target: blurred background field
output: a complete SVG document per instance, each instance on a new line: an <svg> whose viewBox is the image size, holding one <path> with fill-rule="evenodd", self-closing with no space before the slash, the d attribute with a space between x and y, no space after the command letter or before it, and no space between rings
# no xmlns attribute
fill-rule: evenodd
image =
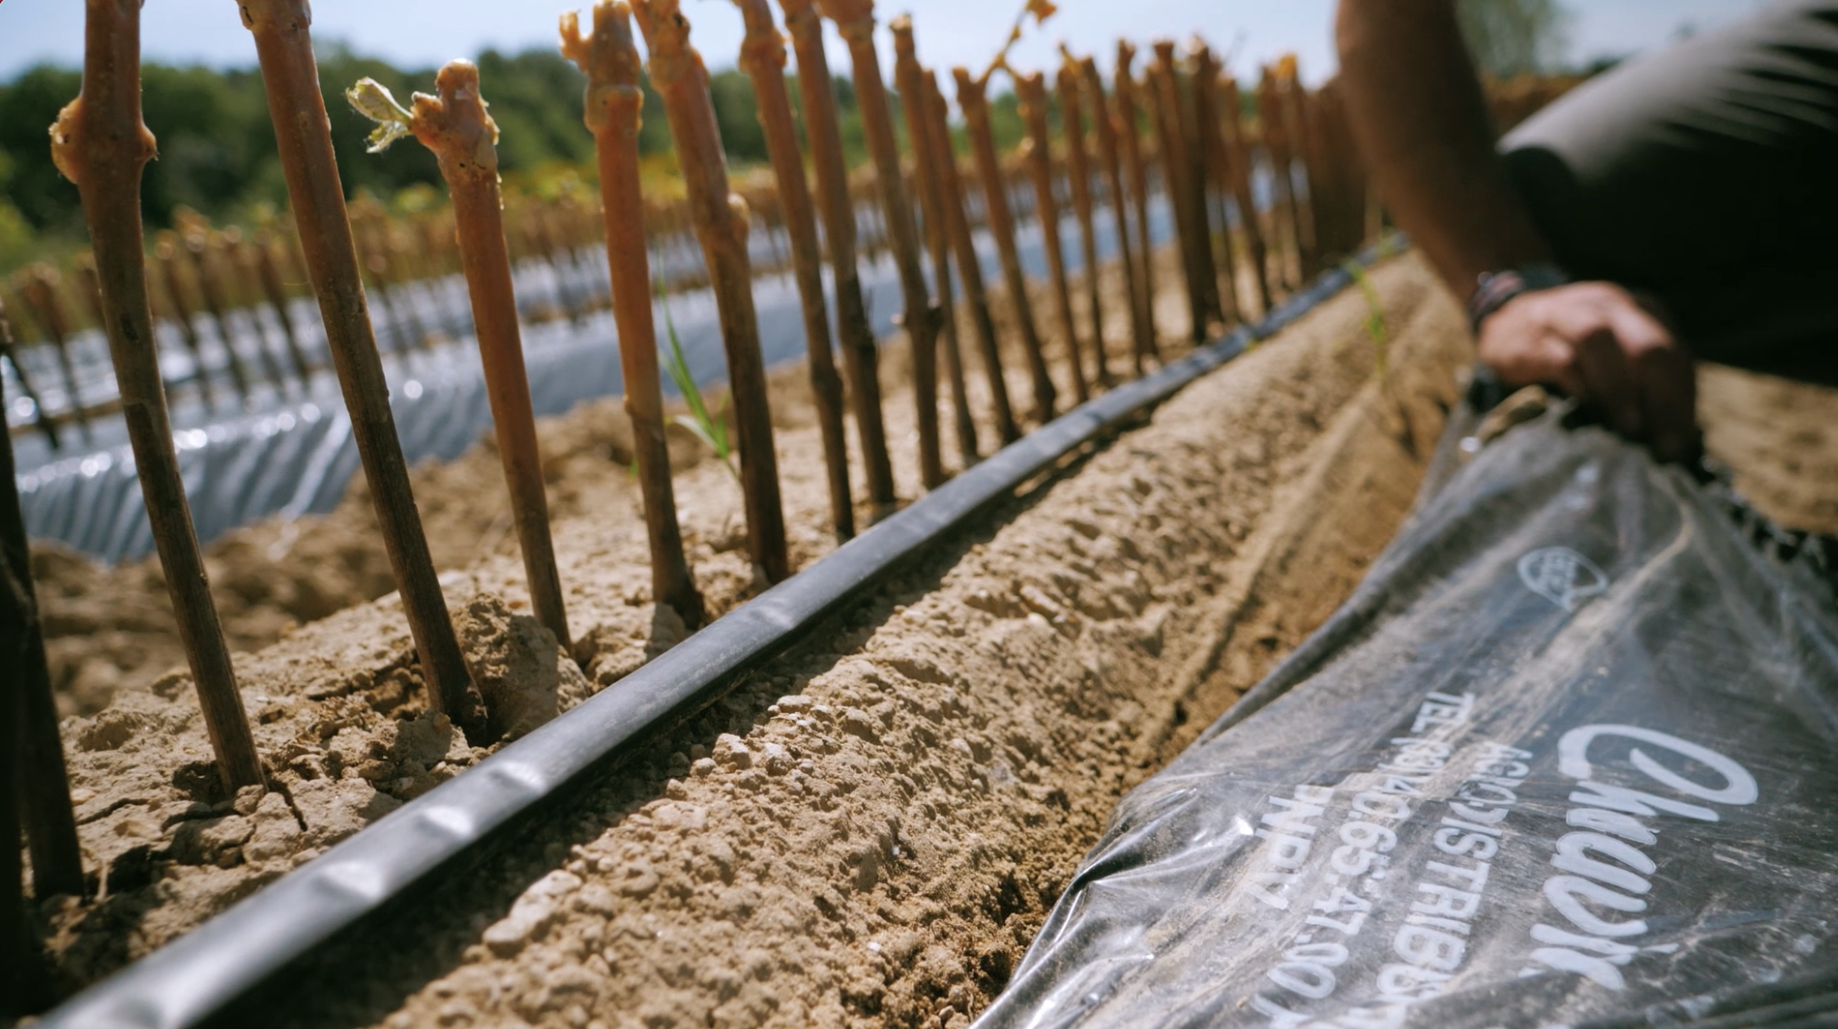
<svg viewBox="0 0 1838 1029"><path fill-rule="evenodd" d="M319 62L344 184L351 197L368 193L402 214L445 203L432 157L419 147L366 156L360 144L368 126L341 98L342 89L363 76L374 77L400 96L432 86L434 67L455 55L477 60L503 134L499 148L507 193L552 199L562 191L593 184L592 140L581 125L582 79L553 46L555 11L545 6L458 1L436 22L364 0L323 0L314 4L315 32L324 43ZM261 225L284 201L285 192L248 33L221 0L155 0L147 9L145 118L160 142L160 158L147 168L142 207L150 227L168 227L181 206L221 224ZM51 166L45 129L78 89L82 7L62 0L8 0L0 10L0 276L40 259L64 266L84 244L77 190ZM1589 72L1683 34L1707 30L1756 8L1760 0L1594 0L1565 6L1557 0L1461 0L1475 50L1491 74ZM1145 0L1124 5L1066 0L1049 33L1023 41L1013 57L1018 68L1057 63L1052 48L1060 40L1111 65L1107 42L1116 38L1182 37L1196 31L1231 42L1228 62L1242 69L1296 53L1306 79L1315 83L1332 74L1332 0L1223 5L1207 0ZM748 79L732 67L739 36L739 16L727 4L695 3L687 8L712 71L714 102L730 161L739 168L766 163ZM979 64L1012 15L1009 5L966 0L925 0L919 45L938 64ZM642 150L649 158L650 187L667 190L675 172L663 111L648 93ZM836 82L848 155L857 165L867 158L850 83ZM1024 135L1012 93L998 85L994 126L999 146L1010 147ZM885 3L884 17L905 8Z"/></svg>

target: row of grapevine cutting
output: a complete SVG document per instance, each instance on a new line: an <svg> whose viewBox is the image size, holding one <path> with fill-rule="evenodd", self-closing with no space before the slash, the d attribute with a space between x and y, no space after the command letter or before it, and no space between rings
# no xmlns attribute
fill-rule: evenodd
<svg viewBox="0 0 1838 1029"><path fill-rule="evenodd" d="M330 366L295 234L284 216L253 225L219 225L183 208L170 229L156 233L148 253L151 299L167 388L177 402L196 401L204 414L232 415L298 396ZM66 448L73 427L77 445L88 444L90 423L120 411L107 356L93 254L80 250L57 262L36 262L0 279L0 320L12 333L3 342L18 429L44 434L54 451ZM387 352L428 350L468 338L474 329L454 282L460 263L452 211L446 206L395 214L366 193L348 205L380 346ZM565 319L578 324L611 305L596 205L580 181L568 177L555 197L505 195L506 238L519 281L519 312L526 324ZM1074 197L1084 194L1103 221L1115 201L1096 148L1101 132L1085 129L1080 82L1067 66L1047 99L1052 144L1047 152L1057 213L1069 218ZM673 293L709 285L685 201L672 190L653 189L644 196L646 240L659 290ZM732 191L747 203L752 271L758 277L791 273L793 248L771 168L736 173ZM871 264L891 252L873 168L863 167L847 176L862 258ZM1008 202L1023 225L1041 215L1032 139L1000 157ZM1161 191L1155 138L1141 139L1149 189ZM988 213L980 190L965 197L972 230L985 231ZM1244 126L1255 160L1263 160L1262 128L1253 117ZM904 170L909 193L918 188L911 163ZM1090 88L1104 89L1093 65Z"/></svg>
<svg viewBox="0 0 1838 1029"><path fill-rule="evenodd" d="M148 252L152 307L167 388L175 403L196 402L202 415L229 415L296 398L331 367L297 242L286 215L253 225L219 225L183 209ZM91 424L120 411L108 359L92 253L85 250L0 275L0 356L13 398L14 431L40 434L54 452L89 443ZM348 205L380 346L387 352L425 352L466 340L474 330L456 278L460 269L452 211L444 206L393 213L376 197L363 193ZM565 177L555 196L505 194L505 235L518 276L519 315L527 325L565 319L577 325L612 306L596 203L578 179ZM1064 216L1083 187L1102 231L1127 180L1113 184L1100 161L1101 126L1082 112L1087 89L1106 89L1093 64L1088 83L1068 82L1065 67L1047 97L1056 208ZM645 193L645 232L657 287L666 294L707 287L708 279L680 187ZM737 171L731 186L749 210L752 269L757 277L791 273L793 248L770 167ZM864 261L880 261L890 250L872 167L851 170L849 186ZM1023 225L1040 215L1031 140L1000 157L1009 201ZM1525 79L1490 90L1497 123L1511 125L1573 83ZM1253 99L1241 123L1252 167L1269 169L1274 158ZM1162 189L1155 138L1141 139L1149 189ZM980 232L988 227L980 190L965 196L971 227ZM1263 202L1256 222L1234 228L1251 234L1282 213ZM1244 210L1230 184L1209 184L1222 205ZM917 171L910 163L905 171L911 193ZM1327 102L1332 90L1310 95L1311 101ZM1333 175L1341 164L1307 170Z"/></svg>

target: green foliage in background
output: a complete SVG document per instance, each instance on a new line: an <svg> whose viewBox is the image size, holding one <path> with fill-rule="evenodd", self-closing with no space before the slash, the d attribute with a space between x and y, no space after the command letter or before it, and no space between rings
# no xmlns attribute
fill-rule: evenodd
<svg viewBox="0 0 1838 1029"><path fill-rule="evenodd" d="M159 158L147 167L143 189L143 213L150 227L168 226L177 207L190 207L221 223L251 221L286 204L286 191L259 73L254 68L221 70L150 63L143 67L144 118L159 141ZM50 160L47 130L60 109L80 92L80 73L74 69L39 65L0 88L0 274L31 259L69 252L86 238L77 189L58 175ZM483 88L501 132L498 157L508 184L543 193L556 181L597 182L592 138L583 123L584 80L574 65L549 48L514 54L486 51L477 58ZM332 43L319 47L319 72L344 187L349 197L367 191L399 209L418 206L440 181L434 157L423 147L400 147L384 155L366 155L364 141L372 125L344 99L343 89L361 78L372 77L400 98L433 88L436 68L403 70ZM737 167L766 163L768 156L752 87L746 76L732 68L712 74L711 94L729 160ZM853 86L846 78L834 80L846 157L853 167L869 158ZM640 149L646 155L666 152L670 145L668 123L658 96L646 86ZM1024 132L1011 94L992 101L997 138L1006 147L1019 142ZM795 79L790 86L797 111Z"/></svg>
<svg viewBox="0 0 1838 1029"><path fill-rule="evenodd" d="M1557 0L1457 0L1457 14L1465 37L1479 67L1498 78L1509 78L1518 75L1562 70L1568 54L1572 13Z"/></svg>
<svg viewBox="0 0 1838 1029"><path fill-rule="evenodd" d="M11 267L24 262L32 256L32 246L35 241L33 231L17 208L8 200L0 199L0 268ZM0 148L0 183L7 182L12 163L5 150Z"/></svg>

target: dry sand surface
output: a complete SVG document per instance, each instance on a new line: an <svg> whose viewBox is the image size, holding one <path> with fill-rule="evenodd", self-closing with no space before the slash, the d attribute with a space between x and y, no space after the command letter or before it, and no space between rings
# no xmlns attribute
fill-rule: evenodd
<svg viewBox="0 0 1838 1029"><path fill-rule="evenodd" d="M466 903L403 916L351 966L326 971L338 985L269 1007L315 1023L364 1023L403 1009L404 1022L581 1024L617 1012L653 1023L921 1023L967 1017L993 995L1120 793L1157 765L1339 602L1403 516L1468 352L1454 308L1407 258L1377 275L1397 341L1390 381L1378 386L1363 301L1351 294L1176 399L1139 428L976 523L914 571L891 583L598 790L465 879ZM86 848L105 876L99 900L53 899L44 906L63 983L73 987L154 948L482 757L423 707L399 610L392 598L334 613L238 660L243 687L278 790L218 796L186 675L116 689L109 708L66 723ZM458 565L445 581L474 670L543 715L619 678L683 634L650 605L633 485L607 453L619 419L596 407L547 428L559 497L557 531L581 671L522 615L519 563L508 548ZM681 473L683 515L700 583L718 612L748 593L733 482L716 462L699 461ZM362 534L361 508L348 507L322 525L257 527L215 549L225 572L289 583L317 573L303 554L324 554ZM795 561L805 565L829 549L814 427L788 403L780 435ZM445 509L497 491L494 454L421 474L432 526L464 523ZM901 470L910 471L910 395L893 389L887 404ZM262 560L291 530L296 536L278 571ZM1016 361L1015 396L1028 396Z"/></svg>
<svg viewBox="0 0 1838 1029"><path fill-rule="evenodd" d="M418 671L362 480L332 515L287 523L275 520L231 533L206 551L214 590L235 654L239 683L275 791L222 795L157 562L105 568L53 545L34 545L33 558L59 703L71 716L62 725L87 867L95 878L91 899L51 898L39 906L59 991L71 991L160 946L486 755L425 708ZM457 461L418 468L414 475L417 500L474 677L532 725L622 677L687 634L673 614L652 606L640 497L630 466L629 422L615 398L540 424L550 506L576 644L571 661L531 619L498 457L491 436ZM672 429L677 498L688 555L711 619L754 593L735 478L687 433ZM804 369L800 364L770 374L793 568L807 566L834 548L820 448ZM881 376L899 496L919 495L907 353L898 339L882 350ZM1105 273L1114 367L1124 367L1120 271ZM1008 388L1018 413L1031 409L1023 354L1005 353ZM1180 351L1180 297L1161 296L1164 354ZM988 392L971 377L972 407L987 417ZM982 453L997 446L991 420L981 418ZM852 469L857 499L867 494L858 461ZM1072 393L1062 361L1056 365L1062 396ZM1163 282L1173 282L1173 254L1164 254ZM996 297L998 325L1006 327L1008 306ZM863 502L856 520L866 526L875 513Z"/></svg>
<svg viewBox="0 0 1838 1029"><path fill-rule="evenodd" d="M1120 794L1164 762L1339 605L1405 516L1470 352L1457 308L1412 255L1375 273L1393 345L1382 383L1357 292L1344 296L1166 404L1147 422L998 507L619 771L488 858L433 885L452 896L401 911L243 1013L270 1025L958 1025L983 1007L1006 977ZM71 990L155 948L484 756L424 709L402 616L390 588L362 496L322 521L246 529L212 548L213 574L238 646L238 671L277 790L219 796L188 676L178 670L157 573L144 566L107 571L47 550L35 554L70 717L64 724L90 867L104 869L98 899L54 898L40 905L61 986ZM615 681L683 637L683 627L651 606L635 487L623 468L624 417L603 402L543 426L562 573L579 642L571 660L530 620L490 447L417 475L418 494L475 675L533 723ZM1714 369L1705 375L1711 446L1744 473L1738 483L1775 517L1829 531L1837 518L1830 395ZM733 479L683 440L679 500L698 582L717 614L750 594ZM794 565L807 565L831 549L817 436L796 369L779 373L775 401ZM891 387L887 406L902 496L914 496L911 393ZM884 381L904 384L903 355L892 348ZM1010 360L1011 392L1026 409L1025 373ZM1179 299L1167 293L1163 327L1177 324Z"/></svg>
<svg viewBox="0 0 1838 1029"><path fill-rule="evenodd" d="M1735 487L1771 518L1788 527L1838 536L1838 390L1722 366L1706 366L1700 374L1700 407L1709 451L1735 471Z"/></svg>
<svg viewBox="0 0 1838 1029"><path fill-rule="evenodd" d="M212 587L232 650L255 651L278 641L297 627L390 594L395 587L361 474L339 507L326 516L289 522L276 519L230 533L206 548ZM185 662L157 559L108 568L53 542L38 541L32 547L33 571L43 610L52 675L62 715L95 715L121 688L146 688ZM635 483L631 478L631 432L619 398L607 398L538 423L549 504L555 522L592 518L608 530L642 518ZM424 464L413 473L414 492L438 569L467 569L486 556L515 557L516 543L495 438L486 432L479 445L454 462ZM799 361L769 371L796 567L828 551L827 514L814 502L828 490L814 457L819 453L806 367ZM691 536L705 520L714 531L698 540L712 553L737 554L743 543L737 490L724 473L695 467L710 455L688 431L673 425L668 430L680 508ZM919 494L911 395L905 392L910 365L902 342L882 349L881 370L900 497ZM1165 354L1181 353L1187 314L1175 287L1179 270L1172 251L1161 254L1159 322ZM959 300L960 336L984 455L998 446L965 305ZM696 562L713 617L745 597L744 563L723 559L718 576L707 560ZM1113 263L1101 278L1112 368L1126 368L1128 325L1121 301L1121 273ZM1029 382L1015 333L1004 331L1006 381L1018 420L1032 409ZM858 526L871 521L858 453L851 453ZM1047 339L1064 410L1073 393L1055 340ZM947 467L957 456L940 369L941 420ZM1000 293L991 297L998 328L1005 331L1011 318ZM1037 321L1045 319L1049 295L1041 287L1033 304Z"/></svg>

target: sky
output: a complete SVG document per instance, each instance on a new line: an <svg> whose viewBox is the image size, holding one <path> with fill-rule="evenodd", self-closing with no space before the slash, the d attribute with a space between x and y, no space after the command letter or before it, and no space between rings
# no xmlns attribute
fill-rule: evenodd
<svg viewBox="0 0 1838 1029"><path fill-rule="evenodd" d="M1202 35L1242 70L1291 51L1299 55L1305 79L1316 82L1333 73L1331 0L1058 0L1060 11L1043 30L1033 30L1012 57L1016 67L1055 67L1054 47L1063 39L1078 53L1098 53L1107 68L1118 37L1141 41ZM313 0L315 39L343 41L360 54L381 57L403 67L430 67L492 47L509 52L555 44L558 13L587 0ZM1762 6L1762 0L1569 0L1573 16L1571 57L1581 60L1637 52L1666 42L1687 26L1704 32ZM232 0L144 0L143 51L148 60L229 67L254 65L254 47ZM1022 0L880 0L876 7L882 18L912 12L921 59L938 67L985 65L1007 33ZM0 0L0 83L38 62L80 65L84 4L78 0ZM693 38L712 68L732 66L742 28L738 9L726 0L685 0L683 7L694 28ZM832 68L847 53L831 31Z"/></svg>

